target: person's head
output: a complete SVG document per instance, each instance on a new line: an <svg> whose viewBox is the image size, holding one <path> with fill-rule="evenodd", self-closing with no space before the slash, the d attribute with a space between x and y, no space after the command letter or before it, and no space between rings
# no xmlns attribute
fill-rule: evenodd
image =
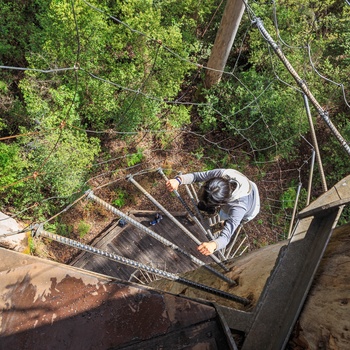
<svg viewBox="0 0 350 350"><path fill-rule="evenodd" d="M214 208L214 211L217 206L223 205L229 202L231 198L233 192L237 186L236 182L224 177L216 177L211 179L204 183L199 193L199 198L200 200L198 208L202 210L206 210L199 207L206 208Z"/></svg>

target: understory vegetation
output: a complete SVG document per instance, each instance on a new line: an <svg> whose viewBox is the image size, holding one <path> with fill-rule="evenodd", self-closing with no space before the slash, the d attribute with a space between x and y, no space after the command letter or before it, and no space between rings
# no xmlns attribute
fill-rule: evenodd
<svg viewBox="0 0 350 350"><path fill-rule="evenodd" d="M281 169L309 161L312 147L309 124L301 90L254 24L252 13L262 20L266 28L346 140L350 139L349 105L350 61L350 6L343 0L311 1L307 0L249 1L250 9L243 17L221 81L211 88L204 87L205 69L224 9L221 1L170 0L86 1L50 0L20 1L0 0L1 11L0 22L0 204L5 212L33 222L46 220L74 201L88 189L110 183L110 202L121 208L130 200L130 195L122 188L118 189L115 182L135 167L149 167L150 160L160 156L166 167L171 154L181 158L183 169L190 170L193 163L204 168L237 166L243 172L257 166L254 180L266 178L272 167ZM331 186L349 173L349 156L311 106L311 110L327 181ZM279 209L268 208L275 215L276 225L284 210L292 210L297 182L287 176L282 192L271 195L283 202ZM316 171L314 181L315 196L321 192L320 174ZM82 238L91 229L87 223L80 222L79 231ZM307 179L309 173L299 164L301 179Z"/></svg>

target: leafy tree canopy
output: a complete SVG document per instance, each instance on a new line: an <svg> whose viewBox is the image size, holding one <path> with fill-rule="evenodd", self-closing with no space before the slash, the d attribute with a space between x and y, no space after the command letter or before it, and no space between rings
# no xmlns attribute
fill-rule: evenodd
<svg viewBox="0 0 350 350"><path fill-rule="evenodd" d="M200 66L207 62L223 9L222 1L168 0L85 1L51 0L20 1L0 0L3 15L0 19L0 65L7 68L0 69L0 135L6 137L21 134L21 138L7 138L1 146L1 161L0 201L20 208L49 197L66 198L84 188L96 161L105 153L101 132L107 130L128 133L150 128L155 131L177 129L190 125L192 115L199 121L199 129L205 132L216 131L254 151L255 159L272 159L277 156L288 160L297 156L299 138L306 135L309 129L301 93L290 75L254 24L252 13L262 20L266 29L282 49L290 62L321 104L349 137L348 106L345 97L349 87L350 27L350 6L342 0L312 1L307 0L253 1L248 3L253 12L243 18L222 81L210 90L198 89L199 93L190 95L193 106L173 102L181 101L183 91L194 91L202 85L197 76ZM337 175L341 176L348 171L340 149L328 146L323 148L330 165L337 159ZM166 147L170 138L168 133L159 138L161 147ZM9 67L29 68L26 71Z"/></svg>

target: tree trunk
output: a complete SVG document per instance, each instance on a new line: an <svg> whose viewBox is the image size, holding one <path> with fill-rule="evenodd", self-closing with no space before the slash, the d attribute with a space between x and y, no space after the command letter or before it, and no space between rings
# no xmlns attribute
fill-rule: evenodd
<svg viewBox="0 0 350 350"><path fill-rule="evenodd" d="M242 16L244 12L245 6L242 0L228 0L224 12L218 32L211 53L207 66L210 69L206 71L205 86L208 88L218 83L220 80L235 38Z"/></svg>

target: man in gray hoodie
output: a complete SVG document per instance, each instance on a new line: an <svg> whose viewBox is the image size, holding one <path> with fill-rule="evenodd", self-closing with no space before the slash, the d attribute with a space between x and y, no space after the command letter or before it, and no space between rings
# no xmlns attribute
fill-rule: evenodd
<svg viewBox="0 0 350 350"><path fill-rule="evenodd" d="M177 190L180 185L200 182L204 183L199 192L199 198L198 209L211 212L217 207L221 208L219 214L221 219L225 222L224 227L216 239L208 242L204 242L198 246L198 250L205 255L210 255L215 251L226 247L235 231L240 224L250 221L259 213L260 205L259 191L255 183L251 181L244 175L238 171L233 169L216 169L208 171L190 173L181 175L167 181L166 186L169 191Z"/></svg>

